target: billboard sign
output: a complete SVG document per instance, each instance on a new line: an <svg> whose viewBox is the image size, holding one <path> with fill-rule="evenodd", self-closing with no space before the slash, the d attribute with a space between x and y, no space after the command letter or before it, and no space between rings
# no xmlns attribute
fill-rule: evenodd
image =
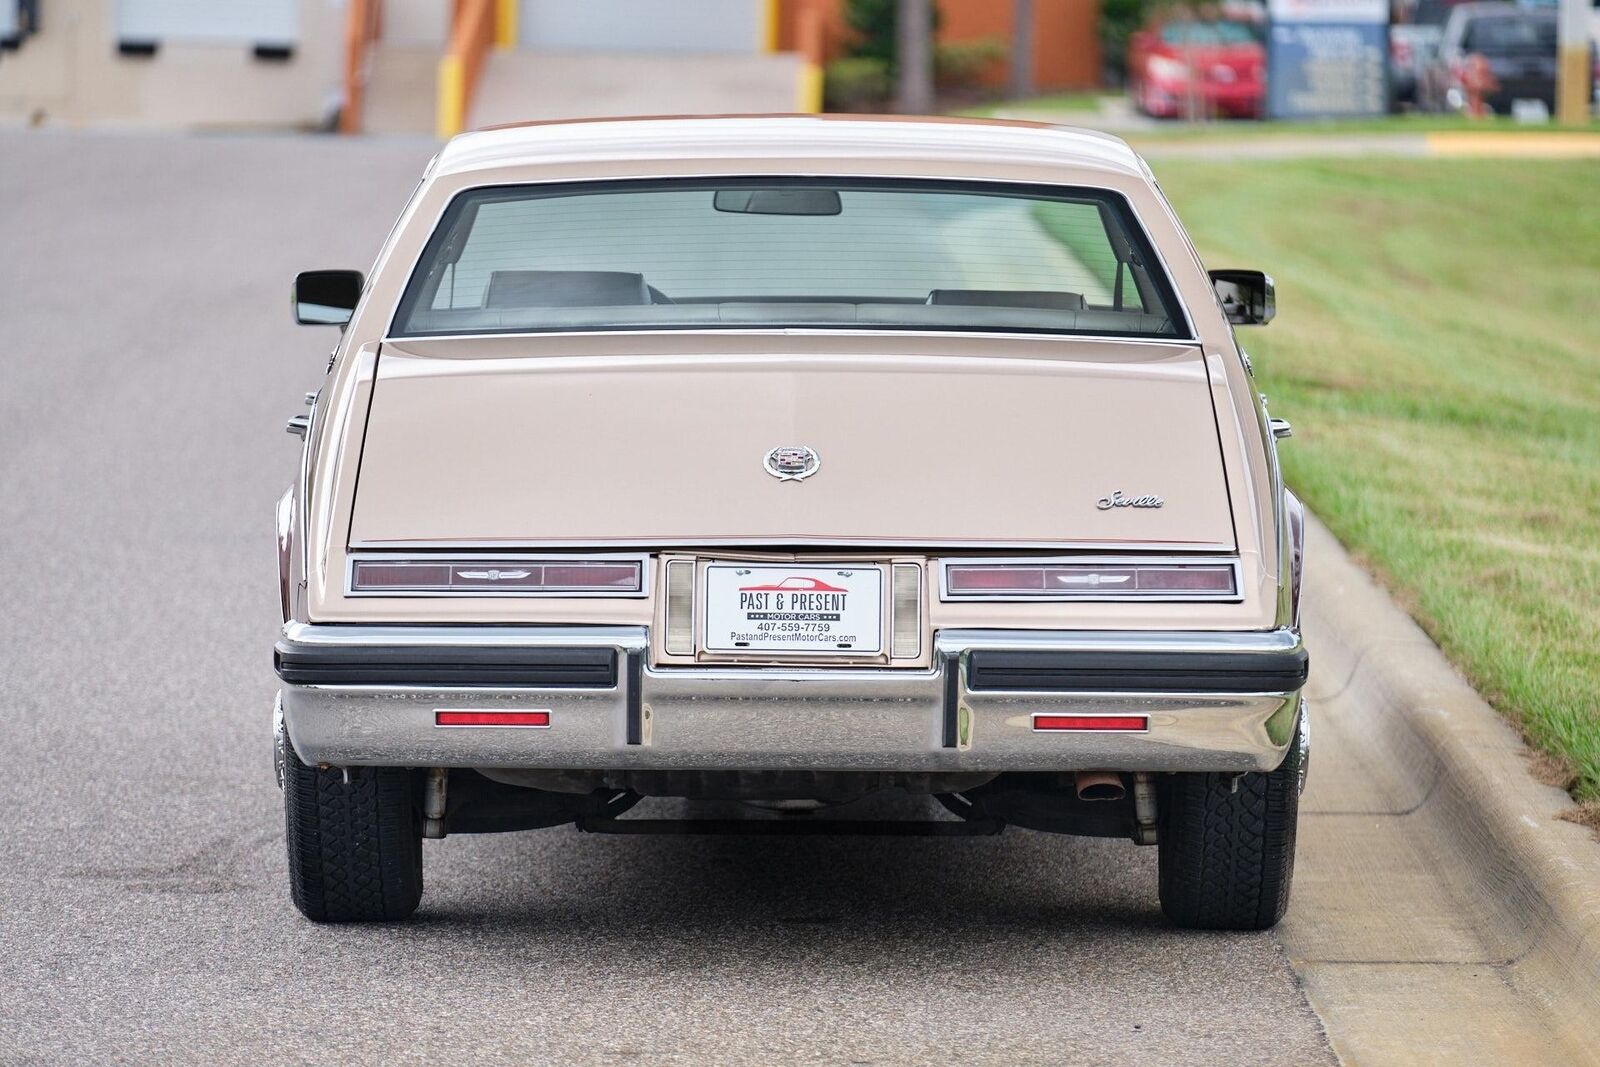
<svg viewBox="0 0 1600 1067"><path fill-rule="evenodd" d="M1388 35L1389 13L1387 0L1268 0L1268 115L1273 118L1354 117L1385 114L1388 108Z"/></svg>

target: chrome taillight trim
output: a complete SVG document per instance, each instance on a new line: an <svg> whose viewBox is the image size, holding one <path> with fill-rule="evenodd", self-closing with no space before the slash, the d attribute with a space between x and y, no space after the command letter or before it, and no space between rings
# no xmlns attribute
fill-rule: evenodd
<svg viewBox="0 0 1600 1067"><path fill-rule="evenodd" d="M650 557L644 554L626 553L575 553L571 554L498 552L425 554L427 553L352 553L346 559L344 596L354 598L388 598L392 599L435 598L467 599L472 598L626 598L639 599L648 597L651 583ZM608 588L578 585L532 588L470 586L454 587L422 584L384 588L356 588L357 567L365 562L395 566L446 566L499 563L513 568L540 565L569 566L586 563L632 565L635 569L635 582L627 588Z"/></svg>
<svg viewBox="0 0 1600 1067"><path fill-rule="evenodd" d="M923 597L922 592L922 566L915 563L894 563L891 567L890 595L891 615L891 660L917 659L921 654Z"/></svg>
<svg viewBox="0 0 1600 1067"><path fill-rule="evenodd" d="M692 559L674 559L665 563L664 650L670 656L693 656L696 650L695 623L695 583L696 561Z"/></svg>
<svg viewBox="0 0 1600 1067"><path fill-rule="evenodd" d="M1041 602L1064 602L1085 603L1108 602L1238 602L1243 599L1241 562L1235 557L1123 555L1119 556L986 557L960 557L937 560L940 600L950 602L982 601L1022 603ZM1167 591L1159 590L1120 592L1095 587L1089 590L969 592L952 591L949 584L949 568L973 566L1020 567L1050 567L1161 568L1175 565L1227 566L1232 574L1232 590L1228 592Z"/></svg>

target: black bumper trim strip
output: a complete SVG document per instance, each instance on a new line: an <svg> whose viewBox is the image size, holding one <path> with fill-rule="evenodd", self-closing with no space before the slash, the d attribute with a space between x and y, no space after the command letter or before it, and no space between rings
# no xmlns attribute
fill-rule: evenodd
<svg viewBox="0 0 1600 1067"><path fill-rule="evenodd" d="M944 748L956 748L958 743L958 729L960 678L960 655L951 654L944 657L944 691L943 706L942 743Z"/></svg>
<svg viewBox="0 0 1600 1067"><path fill-rule="evenodd" d="M627 676L627 708L626 745L639 745L643 743L643 707L642 694L643 672L643 653L638 650L631 650L626 654Z"/></svg>
<svg viewBox="0 0 1600 1067"><path fill-rule="evenodd" d="M585 647L572 648L491 646L412 647L408 646L323 646L280 640L275 647L275 670L284 683L300 685L424 685L454 687L616 688L618 679L617 655L614 649Z"/></svg>
<svg viewBox="0 0 1600 1067"><path fill-rule="evenodd" d="M1281 652L1151 652L978 650L970 654L967 684L971 691L1030 691L1053 692L1090 691L1134 692L1263 693L1292 692L1305 686L1310 664L1304 648Z"/></svg>

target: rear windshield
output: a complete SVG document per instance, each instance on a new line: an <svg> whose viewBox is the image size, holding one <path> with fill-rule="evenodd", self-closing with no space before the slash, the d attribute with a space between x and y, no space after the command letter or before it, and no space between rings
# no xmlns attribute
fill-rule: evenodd
<svg viewBox="0 0 1600 1067"><path fill-rule="evenodd" d="M1230 21L1213 22L1170 22L1161 28L1160 35L1162 42L1170 45L1217 46L1245 45L1257 42L1259 30L1245 23Z"/></svg>
<svg viewBox="0 0 1600 1067"><path fill-rule="evenodd" d="M1495 54L1518 53L1542 53L1554 56L1557 48L1557 22L1553 16L1524 15L1476 17L1468 23L1463 47L1470 51Z"/></svg>
<svg viewBox="0 0 1600 1067"><path fill-rule="evenodd" d="M1121 197L1104 191L949 183L777 179L731 179L494 187L468 191L454 199L420 259L396 315L396 336L613 329L806 327L1016 331L1155 337L1185 336L1168 281Z"/></svg>

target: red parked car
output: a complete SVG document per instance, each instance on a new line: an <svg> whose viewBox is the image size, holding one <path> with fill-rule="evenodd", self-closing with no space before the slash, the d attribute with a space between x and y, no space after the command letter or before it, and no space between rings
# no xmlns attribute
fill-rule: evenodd
<svg viewBox="0 0 1600 1067"><path fill-rule="evenodd" d="M1130 94L1140 111L1155 117L1216 116L1257 119L1263 115L1265 96L1265 53L1258 26L1233 19L1206 21L1170 21L1140 30L1130 38L1127 68Z"/></svg>

